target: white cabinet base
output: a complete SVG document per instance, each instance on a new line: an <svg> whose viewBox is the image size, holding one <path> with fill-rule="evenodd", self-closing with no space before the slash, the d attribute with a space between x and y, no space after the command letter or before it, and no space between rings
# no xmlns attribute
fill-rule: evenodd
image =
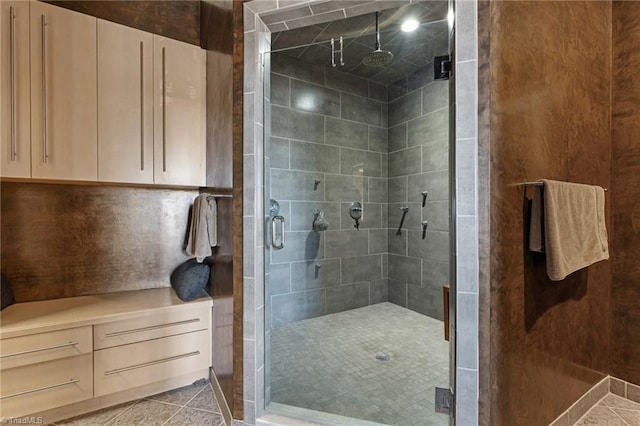
<svg viewBox="0 0 640 426"><path fill-rule="evenodd" d="M151 384L134 388L100 397L93 398L88 400L45 411L37 412L29 416L42 417L45 424L51 423L110 407L126 402L153 395L192 384L197 381L203 379L209 379L210 375L209 369L205 369L169 379L162 380Z"/></svg>

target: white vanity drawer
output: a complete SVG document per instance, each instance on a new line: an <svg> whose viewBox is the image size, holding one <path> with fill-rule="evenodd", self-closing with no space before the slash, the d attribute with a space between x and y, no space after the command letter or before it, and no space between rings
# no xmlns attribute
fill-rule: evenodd
<svg viewBox="0 0 640 426"><path fill-rule="evenodd" d="M4 370L30 364L38 363L92 352L92 326L74 328L5 339L0 341L0 369Z"/></svg>
<svg viewBox="0 0 640 426"><path fill-rule="evenodd" d="M177 376L201 370L207 370L210 365L210 335L208 330L199 331L115 347L98 350L94 352L94 373L95 393L96 397L144 385Z"/></svg>
<svg viewBox="0 0 640 426"><path fill-rule="evenodd" d="M82 355L3 370L0 373L0 417L17 417L92 398L93 394L93 355L91 353Z"/></svg>
<svg viewBox="0 0 640 426"><path fill-rule="evenodd" d="M189 307L177 310L164 310L159 313L138 318L94 325L94 349L100 349L138 342L195 331L204 330L210 326L211 307L206 305L197 307Z"/></svg>

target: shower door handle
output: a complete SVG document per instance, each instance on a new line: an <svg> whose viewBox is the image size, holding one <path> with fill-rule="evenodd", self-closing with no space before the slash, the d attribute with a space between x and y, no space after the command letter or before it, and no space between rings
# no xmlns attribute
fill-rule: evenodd
<svg viewBox="0 0 640 426"><path fill-rule="evenodd" d="M284 248L285 244L285 218L279 215L275 215L271 220L271 243L274 250L280 250ZM278 220L280 223L280 230L281 238L280 245L276 243L277 236L276 235L276 223Z"/></svg>

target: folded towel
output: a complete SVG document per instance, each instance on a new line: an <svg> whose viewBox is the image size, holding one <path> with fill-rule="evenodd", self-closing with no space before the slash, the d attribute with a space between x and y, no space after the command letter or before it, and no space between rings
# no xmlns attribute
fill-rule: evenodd
<svg viewBox="0 0 640 426"><path fill-rule="evenodd" d="M192 212L191 226L189 230L188 241L186 250L188 254L195 256L200 264L206 256L211 256L212 252L211 247L217 246L217 204L214 197L209 194L200 194L194 201Z"/></svg>
<svg viewBox="0 0 640 426"><path fill-rule="evenodd" d="M556 281L562 280L569 274L599 261L609 258L607 235L605 220L605 199L603 187L547 180L543 180L544 186L543 198L544 210L544 226L547 273L550 279Z"/></svg>

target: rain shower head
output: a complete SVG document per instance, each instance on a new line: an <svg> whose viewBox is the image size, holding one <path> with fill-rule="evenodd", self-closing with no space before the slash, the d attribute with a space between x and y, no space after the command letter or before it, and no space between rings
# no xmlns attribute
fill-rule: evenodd
<svg viewBox="0 0 640 426"><path fill-rule="evenodd" d="M393 58L393 54L389 51L386 51L378 49L368 54L363 58L362 63L367 66L371 66L374 67L379 66L383 66L391 62Z"/></svg>
<svg viewBox="0 0 640 426"><path fill-rule="evenodd" d="M375 16L376 34L376 39L375 50L365 56L362 61L363 65L368 66L376 67L380 67L389 64L393 59L393 54L389 51L381 50L380 45L379 18L379 12L376 12Z"/></svg>

